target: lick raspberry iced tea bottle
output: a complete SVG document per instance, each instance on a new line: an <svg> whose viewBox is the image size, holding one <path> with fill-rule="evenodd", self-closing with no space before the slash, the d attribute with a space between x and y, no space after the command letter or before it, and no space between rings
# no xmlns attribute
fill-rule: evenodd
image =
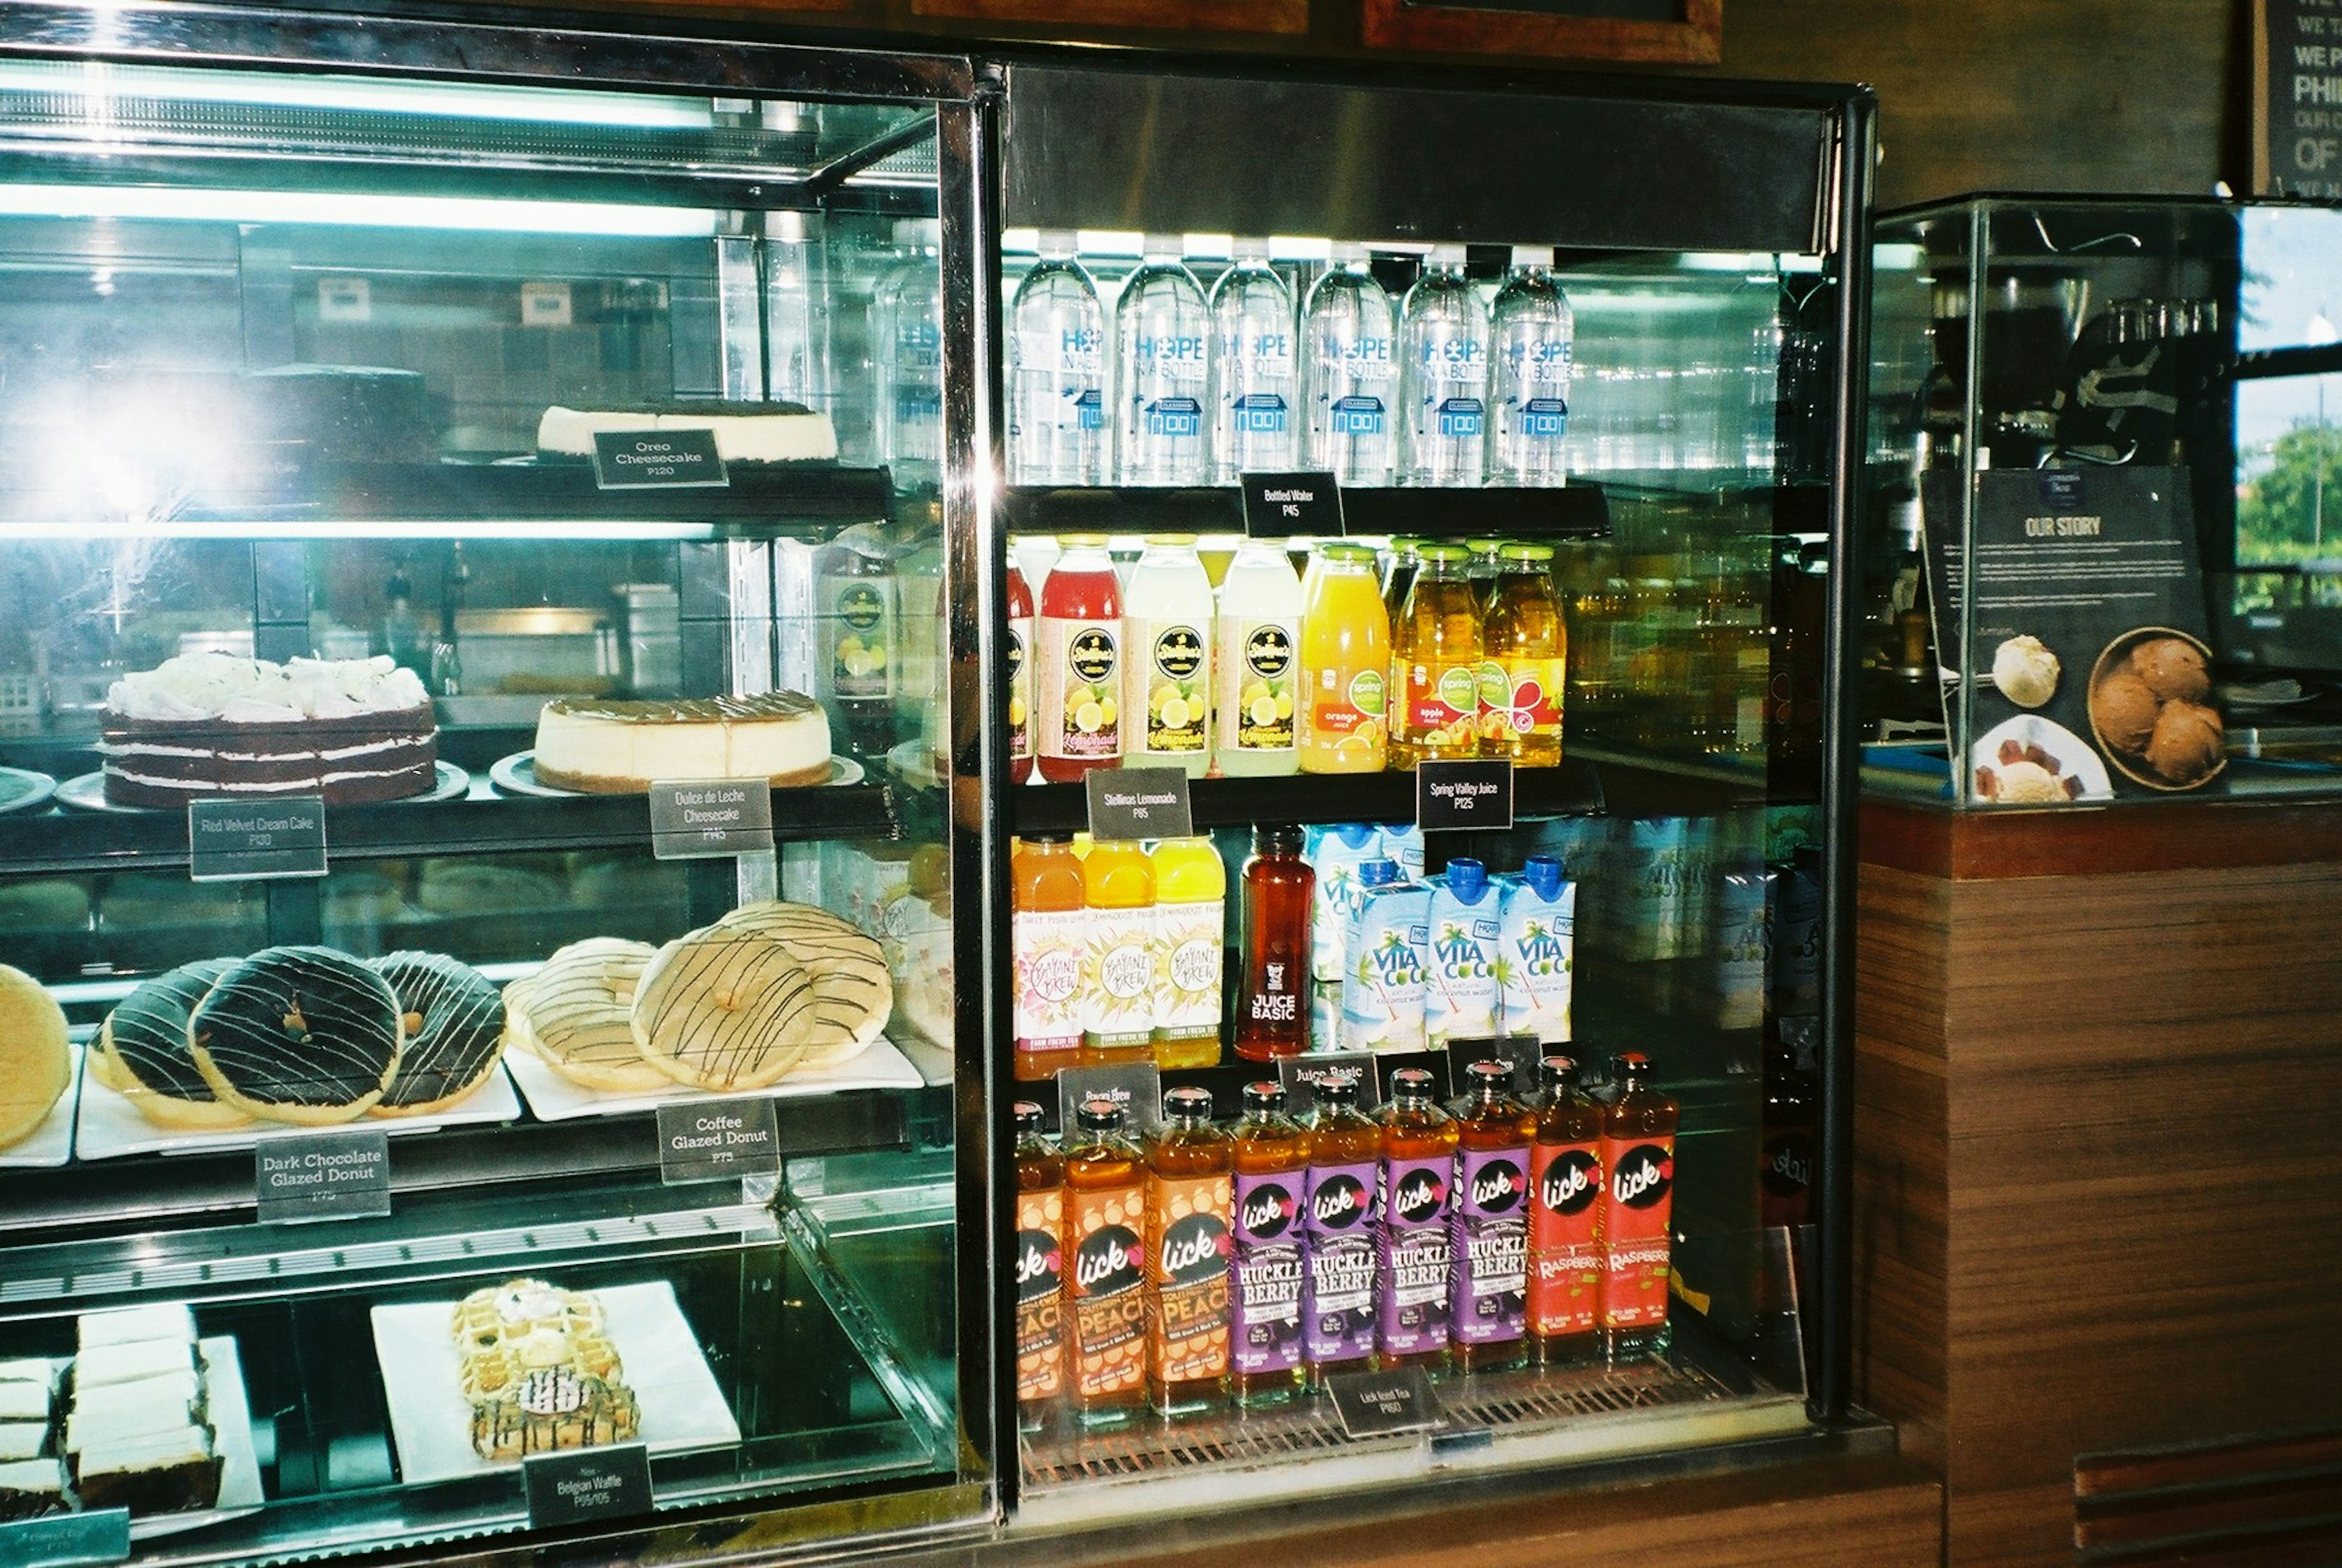
<svg viewBox="0 0 2342 1568"><path fill-rule="evenodd" d="M1306 1194L1309 1258L1305 1297L1305 1351L1312 1383L1320 1386L1328 1373L1366 1369L1376 1344L1376 1287L1378 1255L1374 1223L1383 1130L1357 1108L1358 1080L1347 1073L1334 1073L1315 1082Z"/></svg>
<svg viewBox="0 0 2342 1568"><path fill-rule="evenodd" d="M1654 1087L1650 1063L1637 1053L1613 1059L1613 1077L1619 1085L1618 1097L1604 1109L1601 1151L1606 1185L1598 1213L1602 1268L1597 1313L1610 1359L1618 1362L1664 1349L1666 1343L1674 1157L1679 1114L1678 1101Z"/></svg>
<svg viewBox="0 0 2342 1568"><path fill-rule="evenodd" d="M1599 1359L1596 1311L1601 1266L1595 1232L1604 1187L1602 1140L1603 1108L1581 1092L1573 1058L1554 1054L1539 1064L1544 1099L1536 1116L1530 1170L1528 1326L1533 1351L1541 1365L1566 1365Z"/></svg>
<svg viewBox="0 0 2342 1568"><path fill-rule="evenodd" d="M1066 1324L1063 1260L1065 1239L1066 1162L1062 1152L1046 1134L1045 1112L1037 1104L1019 1101L1014 1106L1017 1206L1016 1278L1017 1293L1016 1391L1020 1423L1028 1429L1041 1425L1066 1392Z"/></svg>
<svg viewBox="0 0 2342 1568"><path fill-rule="evenodd" d="M1298 1392L1304 1376L1302 1306L1307 1255L1305 1235L1304 1190L1309 1154L1308 1132L1286 1114L1286 1092L1279 1082L1261 1081L1245 1086L1243 1116L1232 1131L1234 1235L1230 1389L1237 1403L1249 1407L1288 1401Z"/></svg>
<svg viewBox="0 0 2342 1568"><path fill-rule="evenodd" d="M1144 1154L1126 1134L1125 1110L1108 1099L1086 1100L1077 1111L1078 1134L1065 1152L1070 1262L1066 1280L1073 1408L1086 1426L1116 1425L1132 1419L1145 1403L1147 1342L1146 1172Z"/></svg>
<svg viewBox="0 0 2342 1568"><path fill-rule="evenodd" d="M1163 1094L1165 1125L1147 1148L1148 1317L1148 1387L1155 1409L1167 1415L1215 1407L1224 1400L1230 1357L1230 1218L1233 1198L1230 1136L1212 1123L1213 1096L1202 1088L1179 1087Z"/></svg>
<svg viewBox="0 0 2342 1568"><path fill-rule="evenodd" d="M1518 1364L1525 1357L1527 1228L1533 1115L1511 1093L1513 1067L1505 1061L1483 1060L1467 1067L1467 1095L1457 1121L1458 1147L1455 1204L1452 1327L1455 1363L1464 1371L1487 1371Z"/></svg>
<svg viewBox="0 0 2342 1568"><path fill-rule="evenodd" d="M1436 1104L1432 1074L1409 1067L1391 1074L1391 1100L1377 1118L1382 1128L1379 1204L1382 1255L1377 1293L1377 1363L1383 1366L1446 1364L1449 1353L1452 1260L1450 1225L1458 1133L1456 1123Z"/></svg>

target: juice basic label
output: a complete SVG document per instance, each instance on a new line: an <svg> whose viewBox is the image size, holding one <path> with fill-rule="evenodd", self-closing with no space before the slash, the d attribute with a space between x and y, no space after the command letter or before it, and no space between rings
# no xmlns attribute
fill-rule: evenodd
<svg viewBox="0 0 2342 1568"><path fill-rule="evenodd" d="M1013 1034L1017 1051L1070 1051L1080 1045L1085 1024L1082 1007L1083 941L1090 921L1084 911L1018 912L1012 920L1015 990Z"/></svg>
<svg viewBox="0 0 2342 1568"><path fill-rule="evenodd" d="M1386 1164L1381 1240L1384 1254L1384 1283L1377 1317L1378 1347L1389 1354L1414 1354L1442 1350L1450 1339L1449 1298L1453 1259L1449 1232L1453 1162L1446 1154L1427 1159L1395 1159Z"/></svg>
<svg viewBox="0 0 2342 1568"><path fill-rule="evenodd" d="M1599 1207L1602 1263L1597 1317L1605 1330L1664 1324L1667 1313L1674 1136L1664 1135L1651 1138L1604 1139L1602 1150L1606 1179L1604 1198Z"/></svg>
<svg viewBox="0 0 2342 1568"><path fill-rule="evenodd" d="M1230 1250L1231 1178L1224 1174L1194 1178L1153 1177L1148 1183L1149 1230L1156 1239L1147 1271L1154 1298L1148 1316L1149 1353L1157 1383L1171 1383L1219 1377L1228 1370L1230 1352Z"/></svg>
<svg viewBox="0 0 2342 1568"><path fill-rule="evenodd" d="M1141 1188L1133 1187L1070 1191L1073 1276L1069 1294L1073 1306L1074 1391L1077 1398L1093 1399L1142 1388L1146 1367L1145 1263Z"/></svg>
<svg viewBox="0 0 2342 1568"><path fill-rule="evenodd" d="M1016 1281L1017 1293L1016 1390L1020 1403L1053 1399L1063 1392L1065 1373L1065 1330L1062 1241L1065 1210L1062 1190L1018 1193Z"/></svg>
<svg viewBox="0 0 2342 1568"><path fill-rule="evenodd" d="M1452 1333L1461 1344L1494 1343L1519 1338L1525 1331L1527 1243L1528 1154L1527 1149L1463 1150L1458 1164L1455 1222L1455 1283Z"/></svg>
<svg viewBox="0 0 2342 1568"><path fill-rule="evenodd" d="M1598 1207L1605 1183L1598 1143L1536 1144L1532 1147L1529 1232L1530 1270L1527 1303L1529 1327L1541 1337L1556 1337L1589 1333L1595 1329L1601 1261L1596 1243Z"/></svg>
<svg viewBox="0 0 2342 1568"><path fill-rule="evenodd" d="M1268 1174L1236 1174L1234 1183L1235 1249L1233 1269L1231 1346L1235 1372L1247 1374L1289 1372L1302 1363L1302 1308L1306 1263L1302 1206L1305 1173L1297 1170Z"/></svg>

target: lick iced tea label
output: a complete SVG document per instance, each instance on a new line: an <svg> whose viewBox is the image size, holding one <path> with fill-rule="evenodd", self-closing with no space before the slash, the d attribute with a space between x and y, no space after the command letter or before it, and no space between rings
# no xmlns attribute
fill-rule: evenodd
<svg viewBox="0 0 2342 1568"><path fill-rule="evenodd" d="M1309 1167L1306 1197L1309 1249L1305 1333L1306 1354L1313 1365L1336 1364L1367 1358L1375 1347L1375 1301L1378 1258L1373 1223L1377 1168L1375 1163Z"/></svg>
<svg viewBox="0 0 2342 1568"><path fill-rule="evenodd" d="M1654 1326L1666 1322L1667 1308L1674 1138L1666 1136L1603 1141L1607 1189L1598 1208L1602 1267L1598 1311L1599 1323L1605 1330Z"/></svg>
<svg viewBox="0 0 2342 1568"><path fill-rule="evenodd" d="M1301 1171L1256 1176L1238 1174L1234 1184L1235 1247L1232 1296L1232 1353L1235 1371L1246 1374L1288 1372L1301 1364L1305 1257Z"/></svg>
<svg viewBox="0 0 2342 1568"><path fill-rule="evenodd" d="M1453 1335L1462 1344L1495 1343L1520 1338L1525 1329L1528 1193L1527 1150L1463 1150L1458 1164L1455 1213Z"/></svg>
<svg viewBox="0 0 2342 1568"><path fill-rule="evenodd" d="M1095 1399L1142 1388L1146 1371L1146 1270L1141 1189L1135 1187L1071 1192L1072 1279L1068 1293L1072 1305L1075 1393L1081 1399Z"/></svg>
<svg viewBox="0 0 2342 1568"><path fill-rule="evenodd" d="M1064 1391L1065 1331L1061 1238L1064 1217L1064 1194L1059 1190L1019 1194L1016 1272L1017 1310L1016 1383L1018 1401L1030 1402L1055 1398Z"/></svg>
<svg viewBox="0 0 2342 1568"><path fill-rule="evenodd" d="M1530 1253L1527 1308L1530 1330L1541 1337L1553 1338L1591 1333L1595 1327L1601 1266L1596 1234L1604 1175L1597 1143L1537 1144L1533 1147L1528 1242Z"/></svg>
<svg viewBox="0 0 2342 1568"><path fill-rule="evenodd" d="M1446 1154L1427 1160L1394 1160L1386 1164L1382 1225L1383 1274L1377 1314L1378 1345L1388 1355L1414 1355L1442 1351L1449 1342L1449 1295L1453 1258L1449 1231L1453 1164Z"/></svg>
<svg viewBox="0 0 2342 1568"><path fill-rule="evenodd" d="M1149 1182L1150 1228L1156 1238L1148 1273L1154 1300L1148 1315L1149 1351L1158 1383L1172 1383L1220 1377L1228 1371L1230 1341L1231 1182L1226 1174L1187 1179L1158 1177Z"/></svg>

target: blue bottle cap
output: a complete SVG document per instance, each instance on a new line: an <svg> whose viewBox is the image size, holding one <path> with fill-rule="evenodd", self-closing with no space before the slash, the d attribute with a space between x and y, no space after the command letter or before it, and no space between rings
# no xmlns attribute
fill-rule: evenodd
<svg viewBox="0 0 2342 1568"><path fill-rule="evenodd" d="M1521 874L1522 881L1536 891L1539 897L1548 900L1556 897L1564 880L1560 862L1551 855L1531 855L1524 863Z"/></svg>
<svg viewBox="0 0 2342 1568"><path fill-rule="evenodd" d="M1358 883L1363 888L1397 883L1400 879L1400 869L1396 861L1386 858L1377 857L1362 862L1357 869Z"/></svg>
<svg viewBox="0 0 2342 1568"><path fill-rule="evenodd" d="M1346 824L1333 826L1329 831L1339 841L1353 848L1364 845L1378 833L1372 824Z"/></svg>
<svg viewBox="0 0 2342 1568"><path fill-rule="evenodd" d="M1451 894L1461 902L1468 904L1477 900L1486 886L1487 879L1485 864L1477 859L1460 857L1447 861L1446 873L1447 886Z"/></svg>

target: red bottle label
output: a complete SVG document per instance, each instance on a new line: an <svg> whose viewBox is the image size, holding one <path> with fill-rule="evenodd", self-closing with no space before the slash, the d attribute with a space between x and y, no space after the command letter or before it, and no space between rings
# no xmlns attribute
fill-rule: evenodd
<svg viewBox="0 0 2342 1568"><path fill-rule="evenodd" d="M1588 1333L1596 1327L1597 1293L1602 1266L1596 1244L1596 1223L1605 1183L1599 1144L1537 1144L1532 1148L1527 1313L1530 1332L1544 1338Z"/></svg>
<svg viewBox="0 0 2342 1568"><path fill-rule="evenodd" d="M1649 1327L1664 1323L1667 1313L1674 1136L1670 1134L1655 1137L1604 1138L1601 1147L1606 1187L1598 1209L1602 1269L1598 1303L1598 1323L1607 1330Z"/></svg>

